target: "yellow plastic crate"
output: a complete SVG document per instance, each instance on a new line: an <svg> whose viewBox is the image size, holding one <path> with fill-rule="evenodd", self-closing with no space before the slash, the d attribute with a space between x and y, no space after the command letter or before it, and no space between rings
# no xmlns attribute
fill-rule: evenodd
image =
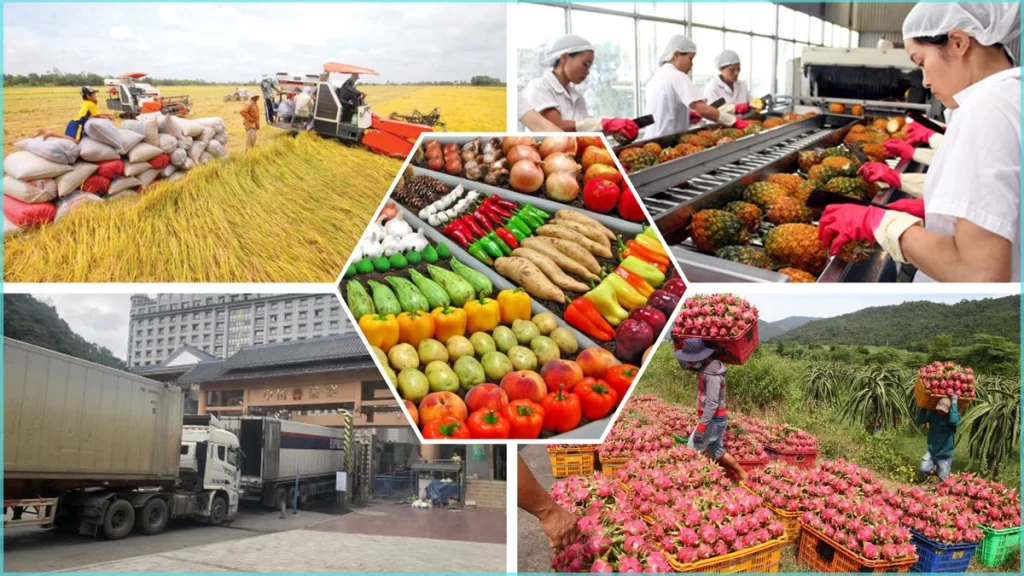
<svg viewBox="0 0 1024 576"><path fill-rule="evenodd" d="M780 537L754 547L722 556L685 564L679 563L675 558L669 557L669 563L676 572L685 573L778 573L781 560L781 552L786 543L785 537Z"/></svg>
<svg viewBox="0 0 1024 576"><path fill-rule="evenodd" d="M631 458L600 458L601 469L604 474L611 475L623 468L631 461Z"/></svg>
<svg viewBox="0 0 1024 576"><path fill-rule="evenodd" d="M576 448L572 449L548 449L553 475L556 478L563 478L574 475L592 474L595 470L595 459L596 449L585 449Z"/></svg>

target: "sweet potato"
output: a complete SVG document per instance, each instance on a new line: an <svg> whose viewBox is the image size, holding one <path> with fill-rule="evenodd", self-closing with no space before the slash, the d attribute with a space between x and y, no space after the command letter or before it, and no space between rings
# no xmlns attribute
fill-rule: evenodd
<svg viewBox="0 0 1024 576"><path fill-rule="evenodd" d="M569 228L551 224L546 224L536 229L535 233L541 236L556 238L581 246L593 255L601 257L610 258L612 255L610 247L605 247L593 241L581 234Z"/></svg>
<svg viewBox="0 0 1024 576"><path fill-rule="evenodd" d="M585 280L600 280L599 276L589 271L585 266L569 257L564 254L555 247L547 243L544 238L538 237L530 237L523 239L521 246L529 248L546 256L556 263L562 270L568 273L573 274Z"/></svg>
<svg viewBox="0 0 1024 576"><path fill-rule="evenodd" d="M501 257L495 260L495 268L497 272L521 286L532 296L541 299L551 300L561 303L565 303L565 296L561 289L554 285L537 266L526 258L514 257Z"/></svg>
<svg viewBox="0 0 1024 576"><path fill-rule="evenodd" d="M568 209L557 210L555 217L557 219L567 219L577 221L588 226L592 226L603 234L610 240L615 240L616 236L614 232L606 227L595 219L577 211Z"/></svg>
<svg viewBox="0 0 1024 576"><path fill-rule="evenodd" d="M547 223L554 225L565 227L575 231L593 241L605 247L610 251L611 249L611 243L610 239L595 228L574 220L557 218Z"/></svg>
<svg viewBox="0 0 1024 576"><path fill-rule="evenodd" d="M523 258L528 260L537 266L548 278L553 283L561 289L579 293L584 293L590 290L590 287L583 283L576 280L564 273L552 259L547 256L529 248L521 247L516 249L512 253L513 256Z"/></svg>
<svg viewBox="0 0 1024 576"><path fill-rule="evenodd" d="M600 274L601 268L598 262L590 252L581 246L572 242L558 238L543 236L533 236L538 240L543 242L556 249L573 260L581 264L589 271L594 274ZM526 247L533 247L528 245Z"/></svg>

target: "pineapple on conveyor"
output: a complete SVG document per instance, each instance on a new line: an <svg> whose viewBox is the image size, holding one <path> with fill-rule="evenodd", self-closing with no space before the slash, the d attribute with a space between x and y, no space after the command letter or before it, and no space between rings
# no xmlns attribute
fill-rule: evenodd
<svg viewBox="0 0 1024 576"><path fill-rule="evenodd" d="M790 197L781 197L774 200L764 218L773 224L778 225L793 223L801 223L810 224L813 220L813 213L806 205L794 198Z"/></svg>
<svg viewBox="0 0 1024 576"><path fill-rule="evenodd" d="M762 181L753 183L744 190L743 195L743 200L756 205L763 211L767 210L776 198L789 195L787 191L783 186L775 183Z"/></svg>
<svg viewBox="0 0 1024 576"><path fill-rule="evenodd" d="M798 269L789 267L778 270L779 273L788 276L790 283L816 283L817 279L815 276Z"/></svg>
<svg viewBox="0 0 1024 576"><path fill-rule="evenodd" d="M644 149L649 151L656 155L660 155L662 151L662 147L657 143L651 142L643 146Z"/></svg>
<svg viewBox="0 0 1024 576"><path fill-rule="evenodd" d="M724 210L733 214L741 219L751 233L757 233L761 228L763 215L762 210L755 205L747 202L739 201L732 201L724 206Z"/></svg>
<svg viewBox="0 0 1024 576"><path fill-rule="evenodd" d="M699 212L693 216L690 225L690 235L695 246L702 251L713 253L726 246L739 245L746 245L749 241L749 232L744 222L737 216L724 210L708 209Z"/></svg>
<svg viewBox="0 0 1024 576"><path fill-rule="evenodd" d="M619 155L619 160L628 174L629 173L640 171L657 164L659 157L649 150L644 148L630 148L622 151Z"/></svg>
<svg viewBox="0 0 1024 576"><path fill-rule="evenodd" d="M859 163L844 156L831 156L823 159L821 164L824 166L830 167L836 170L839 176L851 177L856 176L859 167Z"/></svg>
<svg viewBox="0 0 1024 576"><path fill-rule="evenodd" d="M812 166L808 172L808 179L815 182L819 185L823 185L839 175L838 173L834 168L820 164Z"/></svg>
<svg viewBox="0 0 1024 576"><path fill-rule="evenodd" d="M746 246L728 246L720 249L715 253L716 257L733 262L759 268L771 270L772 266L767 256L762 251L752 247Z"/></svg>
<svg viewBox="0 0 1024 576"><path fill-rule="evenodd" d="M827 260L827 252L818 237L818 227L809 224L793 223L778 226L769 231L765 237L764 244L765 252L772 262L780 266L796 268L813 275L821 274Z"/></svg>
<svg viewBox="0 0 1024 576"><path fill-rule="evenodd" d="M417 212L426 206L432 203L448 193L447 187L441 181L426 175L415 176L410 179L411 174L406 172L400 187L396 187L393 199L408 208Z"/></svg>
<svg viewBox="0 0 1024 576"><path fill-rule="evenodd" d="M668 162L682 157L685 155L676 147L671 148L666 148L660 153L659 158L659 163L663 163Z"/></svg>
<svg viewBox="0 0 1024 576"><path fill-rule="evenodd" d="M791 194L797 190L800 184L806 181L797 174L779 173L768 175L765 181L778 184L783 187Z"/></svg>
<svg viewBox="0 0 1024 576"><path fill-rule="evenodd" d="M856 158L852 152L844 147L840 146L835 146L833 147L825 148L821 153L822 160L832 157L844 157L856 163Z"/></svg>
<svg viewBox="0 0 1024 576"><path fill-rule="evenodd" d="M810 150L808 151L803 151L798 153L798 164L800 168L804 173L808 173L812 167L821 163L821 155L816 151Z"/></svg>
<svg viewBox="0 0 1024 576"><path fill-rule="evenodd" d="M838 194L859 200L866 200L865 190L866 182L860 177L855 178L847 177L836 177L829 180L827 184L824 186L824 190L828 192Z"/></svg>
<svg viewBox="0 0 1024 576"><path fill-rule="evenodd" d="M806 204L811 194L815 189L815 181L806 180L801 183L794 192L792 192L790 196L802 203Z"/></svg>

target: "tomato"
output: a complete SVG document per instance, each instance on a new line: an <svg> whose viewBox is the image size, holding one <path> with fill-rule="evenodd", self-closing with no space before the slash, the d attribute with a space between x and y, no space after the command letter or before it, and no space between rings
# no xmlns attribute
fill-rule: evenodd
<svg viewBox="0 0 1024 576"><path fill-rule="evenodd" d="M544 417L544 409L537 403L524 398L509 403L506 409L510 424L510 431L509 438L522 439L538 439L543 427Z"/></svg>
<svg viewBox="0 0 1024 576"><path fill-rule="evenodd" d="M629 364L621 364L610 367L604 376L604 380L618 395L618 400L623 400L626 396L639 370L637 366Z"/></svg>
<svg viewBox="0 0 1024 576"><path fill-rule="evenodd" d="M509 437L510 431L510 423L507 417L491 408L484 408L472 413L467 421L467 425L469 429L470 437L474 439L505 439Z"/></svg>
<svg viewBox="0 0 1024 576"><path fill-rule="evenodd" d="M600 419L608 415L616 405L618 400L618 394L603 380L598 380L588 377L579 382L574 388L574 393L579 397L583 416L591 421Z"/></svg>
<svg viewBox="0 0 1024 576"><path fill-rule="evenodd" d="M579 425L582 418L580 399L575 393L564 391L564 387L560 387L559 391L547 394L541 402L544 414L543 429L553 432L562 433L575 429Z"/></svg>
<svg viewBox="0 0 1024 576"><path fill-rule="evenodd" d="M429 421L424 428L423 435L424 439L470 439L470 432L465 423L455 417L447 416Z"/></svg>

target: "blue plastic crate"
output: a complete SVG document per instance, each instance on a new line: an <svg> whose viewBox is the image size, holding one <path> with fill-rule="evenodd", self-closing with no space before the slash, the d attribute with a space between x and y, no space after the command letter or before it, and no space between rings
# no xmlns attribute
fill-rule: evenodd
<svg viewBox="0 0 1024 576"><path fill-rule="evenodd" d="M947 545L933 541L911 529L912 541L917 550L918 560L909 570L913 572L932 573L965 572L979 543Z"/></svg>

